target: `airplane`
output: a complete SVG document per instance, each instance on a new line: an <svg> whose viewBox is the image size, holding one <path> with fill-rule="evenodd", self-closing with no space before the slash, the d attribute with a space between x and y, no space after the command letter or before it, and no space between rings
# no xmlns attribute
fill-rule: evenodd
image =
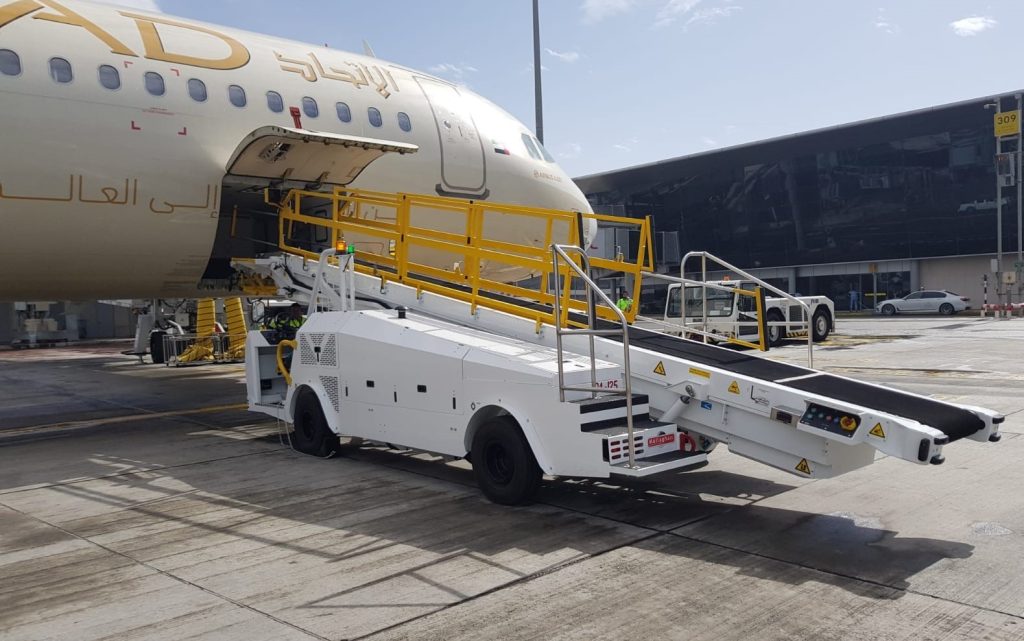
<svg viewBox="0 0 1024 641"><path fill-rule="evenodd" d="M587 199L525 125L486 99L465 88L423 72L376 58L154 13L76 0L0 0L0 122L4 142L0 162L0 300L65 300L195 298L208 283L224 283L231 273L230 260L265 253L277 246L274 209L264 202L264 188L344 186L377 191L429 194L591 213ZM539 243L544 234L521 223L499 223L487 232L512 242ZM496 276L511 280L524 276L496 268ZM583 234L587 244L597 231L591 220ZM440 216L432 223L443 229L446 223Z"/></svg>

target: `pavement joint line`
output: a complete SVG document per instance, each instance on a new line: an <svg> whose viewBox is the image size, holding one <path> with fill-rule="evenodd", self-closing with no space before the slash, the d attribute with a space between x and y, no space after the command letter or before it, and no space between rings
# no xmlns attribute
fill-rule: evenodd
<svg viewBox="0 0 1024 641"><path fill-rule="evenodd" d="M142 566L174 581L200 590L217 598L276 622L287 627L322 641L335 641L298 626L264 611L236 600L188 580L160 569L144 561L139 560L95 541L87 537L81 536L46 520L7 505L0 502L0 504L15 512L54 528L70 536L83 541L107 552L125 559L132 563Z"/></svg>
<svg viewBox="0 0 1024 641"><path fill-rule="evenodd" d="M353 637L343 641L361 641L415 622L429 616L470 603L495 593L521 585L587 561L635 544L644 542L660 536L665 536L667 532L653 531L648 535L627 541L596 553L581 556L552 566L496 586L475 595L470 596L461 601L442 606L430 612L424 613L411 618L357 637Z"/></svg>
<svg viewBox="0 0 1024 641"><path fill-rule="evenodd" d="M70 486L98 480L108 479L142 473L178 469L192 466L218 462L253 456L277 454L279 450L263 450L265 451L250 452L217 458L170 465L119 471L103 475L77 479L61 482L48 483L44 485L35 485L30 487L5 490L0 490L0 497L8 495L45 489Z"/></svg>
<svg viewBox="0 0 1024 641"><path fill-rule="evenodd" d="M1024 615L1014 613L970 603L907 588L900 588L877 581L801 563L716 542L701 539L674 531L670 531L665 534L686 540L727 550L800 568L810 571L891 590L897 592L930 598L949 603L967 607L986 612L1007 616L1024 622ZM688 527L688 524L680 527Z"/></svg>
<svg viewBox="0 0 1024 641"><path fill-rule="evenodd" d="M138 410L143 413L131 415L63 422L37 426L29 426L0 431L0 440L41 432L52 431L70 431L90 427L131 422L148 419L165 418L243 409L248 408L247 404L240 403L182 410L159 412L126 406L126 408Z"/></svg>

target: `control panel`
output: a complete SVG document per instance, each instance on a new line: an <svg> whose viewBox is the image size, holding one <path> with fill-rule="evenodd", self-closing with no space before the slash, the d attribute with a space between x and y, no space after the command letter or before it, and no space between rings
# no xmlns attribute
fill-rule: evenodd
<svg viewBox="0 0 1024 641"><path fill-rule="evenodd" d="M800 419L800 423L836 434L848 437L852 437L860 423L860 419L857 415L813 403L809 403L807 408Z"/></svg>

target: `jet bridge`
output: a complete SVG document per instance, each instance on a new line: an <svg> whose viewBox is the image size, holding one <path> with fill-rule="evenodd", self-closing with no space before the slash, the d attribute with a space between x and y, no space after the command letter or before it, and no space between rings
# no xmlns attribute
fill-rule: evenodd
<svg viewBox="0 0 1024 641"><path fill-rule="evenodd" d="M296 343L300 357L291 374L303 383L282 383L267 366L273 346L254 344L248 362L265 364L250 376L250 408L308 427L303 407L313 393L326 413L330 432L401 444L454 457L472 455L479 425L502 415L506 431L520 429L540 470L547 474L576 476L645 475L695 465L720 442L736 453L806 478L832 477L873 463L878 452L920 464L941 464L945 446L959 439L997 442L1003 417L992 410L955 404L677 337L634 328L587 274L597 265L640 277L648 267L644 260L607 265L587 257L574 243L581 225L567 226L568 238L546 237L548 247L522 247L502 257L493 240L480 236L445 240L462 258L450 273L410 263L404 243L426 242L427 231L402 234L380 226L364 227L356 217L318 219L343 248L346 233L393 235L396 251L374 256L356 252L312 262L309 250L290 247L282 236L283 254L259 260L249 267L270 275L284 292L309 301L311 315ZM438 426L407 434L397 426L404 421L426 425L397 389L417 377L475 393L450 392L454 412ZM346 382L364 388L363 371L371 365L374 350L328 364L328 373L316 369L314 354L320 354L332 335L336 345L375 346L394 366L375 370L373 384L395 393L353 400ZM484 259L535 262L542 281L535 289L487 280L476 266ZM536 396L512 404L531 411L502 406L501 397L526 399L510 381L520 382ZM481 209L465 203L468 229L480 229ZM545 366L522 373L521 354L530 354ZM358 311L356 300L373 301L392 311ZM472 397L486 398L493 416L480 416ZM588 402L599 408L589 431L584 416ZM470 376L485 359L492 372ZM334 194L341 199L359 198L357 193ZM503 501L481 481L488 496ZM404 225L399 205L395 226ZM647 221L625 220L642 228Z"/></svg>

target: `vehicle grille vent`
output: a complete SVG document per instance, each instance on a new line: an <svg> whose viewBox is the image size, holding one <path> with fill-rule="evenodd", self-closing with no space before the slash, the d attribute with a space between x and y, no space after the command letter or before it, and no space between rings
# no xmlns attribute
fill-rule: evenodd
<svg viewBox="0 0 1024 641"><path fill-rule="evenodd" d="M321 383L333 406L336 413L339 409L339 383L337 377L329 376L320 376L319 378Z"/></svg>
<svg viewBox="0 0 1024 641"><path fill-rule="evenodd" d="M330 333L327 337L320 355L320 365L326 367L336 367L337 365L336 335Z"/></svg>
<svg viewBox="0 0 1024 641"><path fill-rule="evenodd" d="M326 335L322 333L303 334L300 339L300 362L304 365L318 365L317 353L315 348L320 347L323 342Z"/></svg>

